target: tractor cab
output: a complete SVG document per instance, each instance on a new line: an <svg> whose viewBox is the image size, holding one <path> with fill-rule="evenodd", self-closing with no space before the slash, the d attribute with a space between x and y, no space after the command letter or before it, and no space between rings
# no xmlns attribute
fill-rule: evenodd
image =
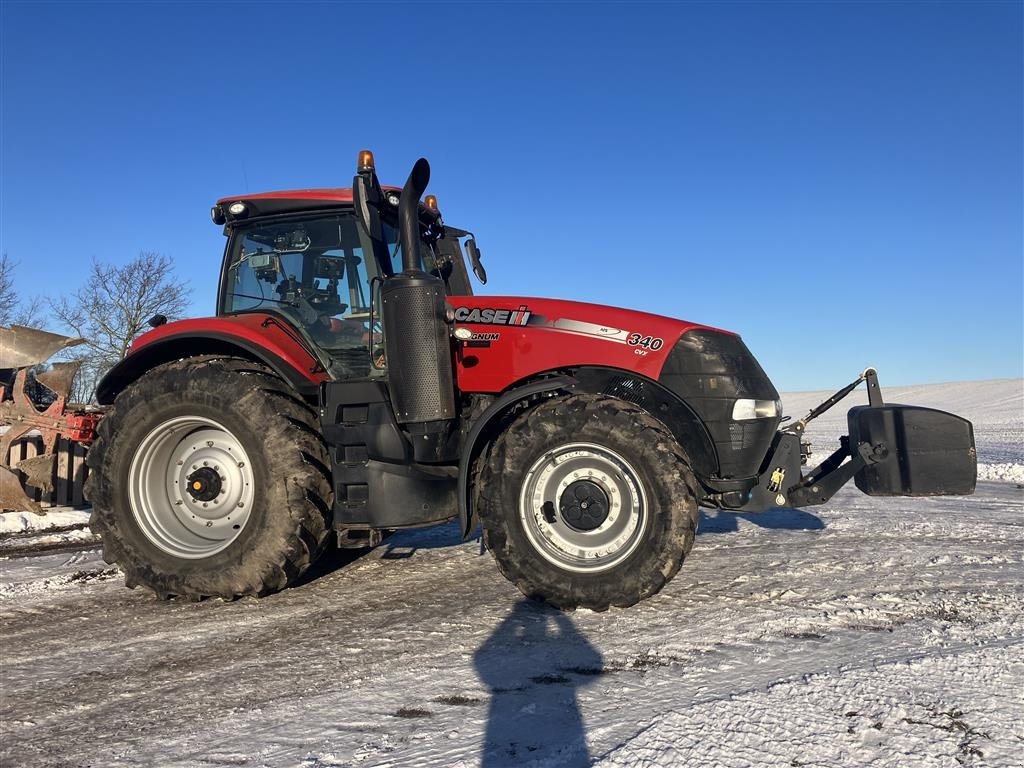
<svg viewBox="0 0 1024 768"><path fill-rule="evenodd" d="M223 224L227 239L218 300L218 316L258 313L280 317L311 346L333 379L381 375L386 368L378 293L384 280L402 271L404 258L398 223L400 190L378 187L377 208L373 220L357 215L352 189L282 191L221 199L212 210L213 222ZM440 281L447 296L473 295L461 243L467 240L478 276L483 274L478 251L468 231L444 226L433 195L419 206L418 263L424 272Z"/></svg>

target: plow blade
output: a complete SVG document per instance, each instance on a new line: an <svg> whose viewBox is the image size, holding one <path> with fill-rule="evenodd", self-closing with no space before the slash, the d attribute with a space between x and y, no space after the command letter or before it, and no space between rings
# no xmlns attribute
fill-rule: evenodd
<svg viewBox="0 0 1024 768"><path fill-rule="evenodd" d="M56 458L55 454L44 454L23 460L16 465L15 469L22 479L22 484L42 491L46 493L53 490L53 474Z"/></svg>
<svg viewBox="0 0 1024 768"><path fill-rule="evenodd" d="M45 514L39 504L29 494L30 490L35 489L42 492L44 496L53 490L53 477L56 461L56 454L49 453L22 460L14 467L0 466L0 510L30 511L40 515Z"/></svg>
<svg viewBox="0 0 1024 768"><path fill-rule="evenodd" d="M63 349L84 343L85 339L64 336L17 325L13 325L8 328L0 328L0 368L23 368L41 364Z"/></svg>
<svg viewBox="0 0 1024 768"><path fill-rule="evenodd" d="M80 366L80 362L60 362L33 374L31 370L61 350L84 343L84 339L69 337L17 325L0 329L0 368L5 372L0 378L0 510L44 512L29 492L37 490L45 495L52 491L58 439L63 436L83 442L91 441L98 415L66 412L67 399ZM16 462L12 445L26 439L34 441L37 454Z"/></svg>
<svg viewBox="0 0 1024 768"><path fill-rule="evenodd" d="M29 511L40 515L45 514L39 504L28 496L20 475L14 470L5 466L0 466L0 510L7 511Z"/></svg>
<svg viewBox="0 0 1024 768"><path fill-rule="evenodd" d="M66 400L69 394L75 378L81 366L81 361L54 363L49 370L36 374L36 380L51 391L59 398Z"/></svg>

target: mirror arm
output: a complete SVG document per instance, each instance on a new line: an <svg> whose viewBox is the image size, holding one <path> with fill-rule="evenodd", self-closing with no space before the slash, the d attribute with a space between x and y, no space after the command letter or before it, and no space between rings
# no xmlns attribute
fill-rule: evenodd
<svg viewBox="0 0 1024 768"><path fill-rule="evenodd" d="M391 256L383 240L382 226L379 212L383 195L374 170L359 171L353 179L353 200L356 213L372 243L374 258L384 271L391 273Z"/></svg>

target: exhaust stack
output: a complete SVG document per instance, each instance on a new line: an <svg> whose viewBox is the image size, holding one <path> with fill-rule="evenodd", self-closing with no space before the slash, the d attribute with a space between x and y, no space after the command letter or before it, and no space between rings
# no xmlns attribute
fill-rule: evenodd
<svg viewBox="0 0 1024 768"><path fill-rule="evenodd" d="M399 206L399 216L400 238L403 256L403 270L407 272L422 271L419 249L419 202L430 180L430 167L426 158L418 158L402 190Z"/></svg>
<svg viewBox="0 0 1024 768"><path fill-rule="evenodd" d="M430 167L426 159L420 158L415 164L403 189L399 204L399 236L403 254L403 271L386 279L380 292L389 388L397 421L409 432L416 462L440 461L452 421L456 415L454 378L445 286L442 279L423 270L420 254L420 231L419 204L430 178Z"/></svg>

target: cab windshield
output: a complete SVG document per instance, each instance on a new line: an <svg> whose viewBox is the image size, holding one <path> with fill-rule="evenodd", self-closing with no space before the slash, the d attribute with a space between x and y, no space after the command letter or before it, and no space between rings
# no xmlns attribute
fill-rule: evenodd
<svg viewBox="0 0 1024 768"><path fill-rule="evenodd" d="M353 215L330 214L257 223L237 229L231 242L222 309L225 314L260 311L283 315L330 358L331 373L337 376L365 375L369 370L371 332L370 325L371 279L378 275L369 242L362 235ZM387 232L389 251L396 250L397 232Z"/></svg>
<svg viewBox="0 0 1024 768"><path fill-rule="evenodd" d="M374 328L370 328L372 286L380 286L373 278L381 277L369 236L351 213L332 212L290 217L235 226L228 249L228 263L221 305L223 315L262 311L283 316L323 353L323 361L333 378L357 377L383 371L383 338L378 316L374 318ZM384 270L391 274L402 271L402 254L397 228L382 221L382 234L389 258ZM445 278L448 290L454 293L445 272L437 267L441 261L435 245L422 240L420 250L424 269Z"/></svg>

